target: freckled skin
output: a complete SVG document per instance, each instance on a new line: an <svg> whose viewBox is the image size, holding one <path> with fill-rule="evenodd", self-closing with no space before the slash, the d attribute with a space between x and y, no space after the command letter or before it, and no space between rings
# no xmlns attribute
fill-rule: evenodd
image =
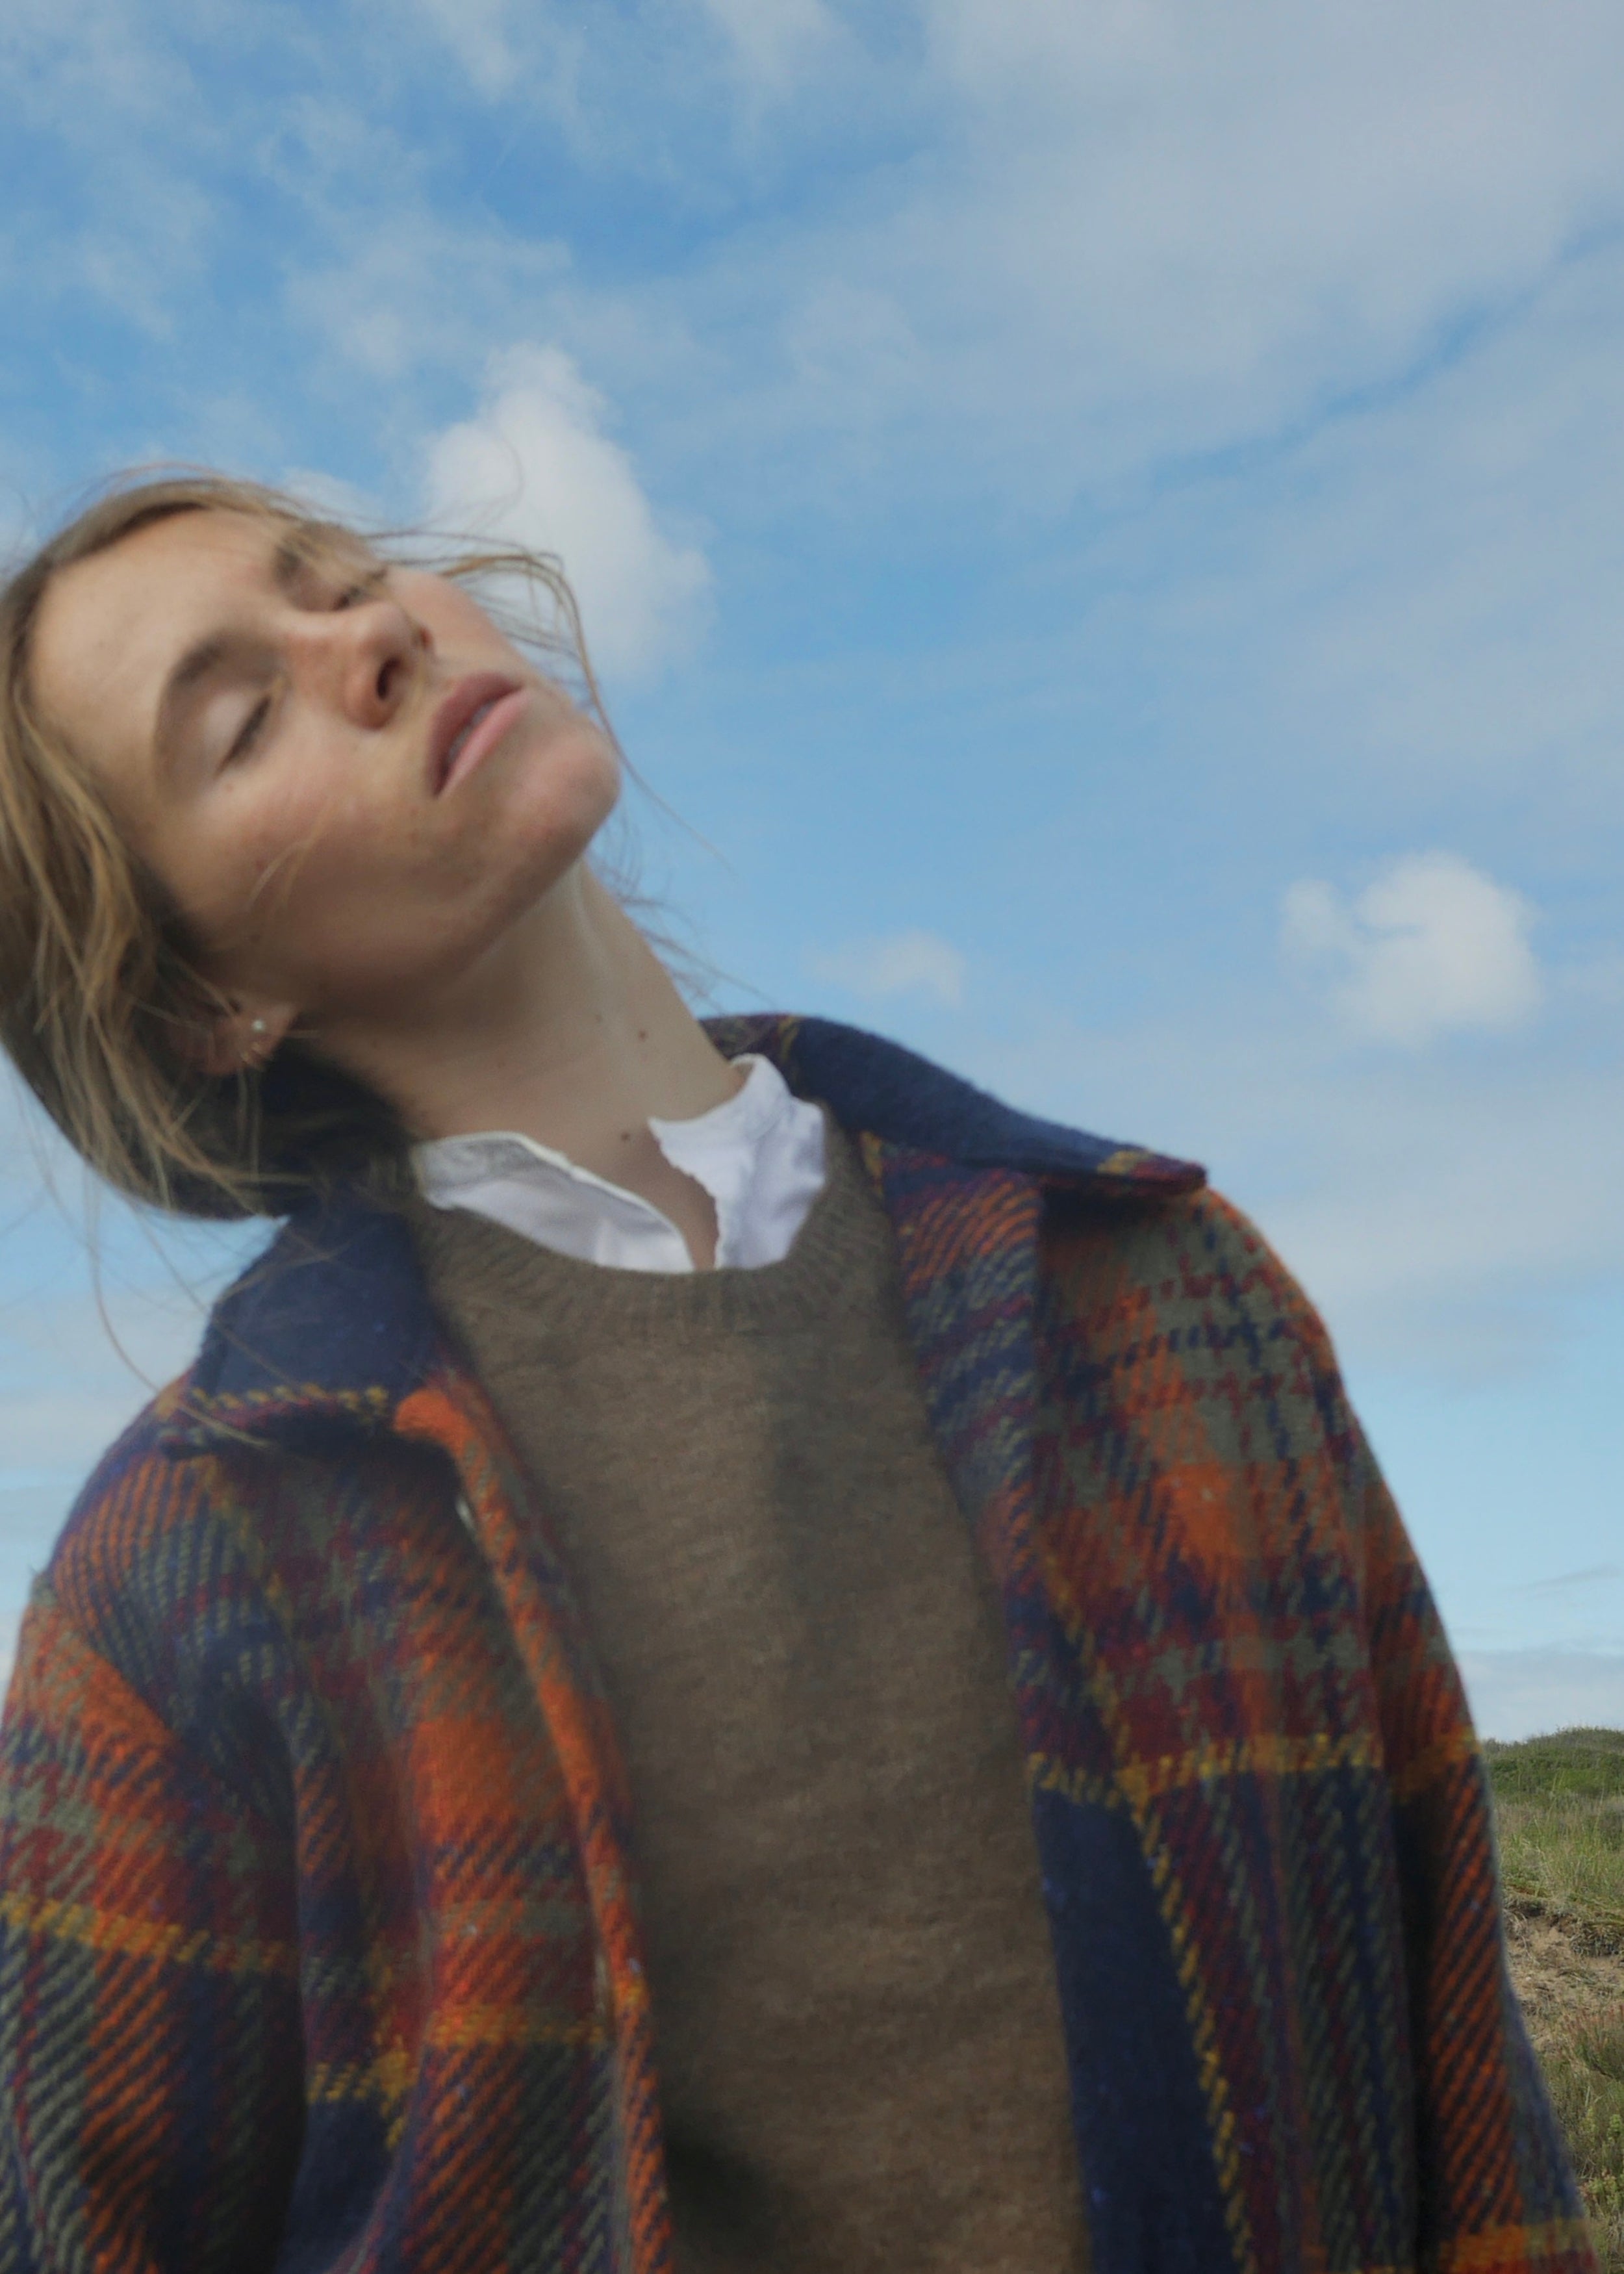
<svg viewBox="0 0 1624 2274"><path fill-rule="evenodd" d="M219 985L289 1006L305 1033L343 1030L400 1002L477 983L486 997L529 910L572 871L619 794L616 759L602 732L508 642L462 587L423 572L391 569L380 585L346 596L377 564L359 551L321 563L296 591L279 590L270 568L279 527L231 513L206 510L156 523L58 576L45 597L32 663L38 699L101 783L130 840L175 896ZM475 772L437 797L429 771L429 732L439 701L473 670L502 672L528 690L523 716ZM160 694L172 664L195 639L220 631L240 644L244 658L189 712L173 764L161 764L152 742ZM239 758L228 756L256 700L268 692L271 714L257 742Z"/></svg>

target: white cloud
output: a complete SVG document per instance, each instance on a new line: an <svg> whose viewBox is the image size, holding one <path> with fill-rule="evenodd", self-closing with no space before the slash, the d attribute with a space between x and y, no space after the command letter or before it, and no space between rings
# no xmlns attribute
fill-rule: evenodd
<svg viewBox="0 0 1624 2274"><path fill-rule="evenodd" d="M425 482L428 512L437 525L506 537L559 556L577 595L590 651L610 674L646 672L687 650L703 623L710 591L710 568L699 549L675 542L661 531L628 450L603 432L608 406L566 354L553 347L523 346L493 358L485 399L477 418L452 426L433 439L427 451Z"/></svg>
<svg viewBox="0 0 1624 2274"><path fill-rule="evenodd" d="M919 929L853 943L836 952L808 959L813 974L868 1000L919 991L953 1009L961 1005L966 968L965 957L940 936Z"/></svg>
<svg viewBox="0 0 1624 2274"><path fill-rule="evenodd" d="M1357 1037L1415 1048L1451 1031L1510 1028L1526 1020L1542 1001L1542 979L1528 938L1533 912L1522 895L1490 878L1457 855L1440 852L1397 857L1349 906L1328 883L1307 879L1291 885L1283 899L1282 942L1289 956L1341 967L1332 999L1348 1028Z"/></svg>

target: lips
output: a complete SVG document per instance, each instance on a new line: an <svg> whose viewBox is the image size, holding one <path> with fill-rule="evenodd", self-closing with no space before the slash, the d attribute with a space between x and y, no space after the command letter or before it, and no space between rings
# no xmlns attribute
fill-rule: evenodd
<svg viewBox="0 0 1624 2274"><path fill-rule="evenodd" d="M453 686L434 714L429 738L428 764L430 794L438 796L475 765L510 724L511 698L523 697L523 689L509 676L486 672L471 674Z"/></svg>

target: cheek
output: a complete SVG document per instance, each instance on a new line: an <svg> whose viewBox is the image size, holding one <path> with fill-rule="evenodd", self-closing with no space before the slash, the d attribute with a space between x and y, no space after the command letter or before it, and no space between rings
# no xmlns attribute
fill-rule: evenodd
<svg viewBox="0 0 1624 2274"><path fill-rule="evenodd" d="M240 870L256 894L264 891L274 877L282 876L289 886L305 870L335 857L341 864L352 866L376 832L368 828L354 798L326 796L320 799L290 800L255 816L238 838Z"/></svg>
<svg viewBox="0 0 1624 2274"><path fill-rule="evenodd" d="M620 785L618 760L598 730L573 712L570 723L538 750L515 752L511 764L495 757L447 802L402 809L358 794L312 802L289 799L242 813L197 880L209 885L186 899L230 984L256 982L316 1005L334 1006L352 989L370 997L380 988L417 986L448 972L492 944L578 862L616 802Z"/></svg>
<svg viewBox="0 0 1624 2274"><path fill-rule="evenodd" d="M353 801L282 796L259 799L245 794L190 849L186 873L172 882L196 931L216 959L229 960L239 980L254 975L259 960L296 942L301 931L326 928L365 892L367 847L377 848L378 832Z"/></svg>

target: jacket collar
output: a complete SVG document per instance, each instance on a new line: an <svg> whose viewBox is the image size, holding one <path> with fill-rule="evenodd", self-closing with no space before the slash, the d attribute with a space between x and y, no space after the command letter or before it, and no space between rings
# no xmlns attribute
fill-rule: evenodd
<svg viewBox="0 0 1624 2274"><path fill-rule="evenodd" d="M290 1219L269 1249L216 1304L196 1366L181 1387L164 1438L180 1450L228 1434L320 1434L334 1427L387 1428L399 1402L424 1381L440 1346L414 1246L402 1217L353 1187ZM971 1171L1010 1168L1101 1204L1172 1197L1198 1188L1205 1179L1199 1167L1024 1115L896 1043L825 1020L773 1014L707 1020L711 1037L727 1057L755 1050L773 1059L796 1094L824 1100L844 1127Z"/></svg>

